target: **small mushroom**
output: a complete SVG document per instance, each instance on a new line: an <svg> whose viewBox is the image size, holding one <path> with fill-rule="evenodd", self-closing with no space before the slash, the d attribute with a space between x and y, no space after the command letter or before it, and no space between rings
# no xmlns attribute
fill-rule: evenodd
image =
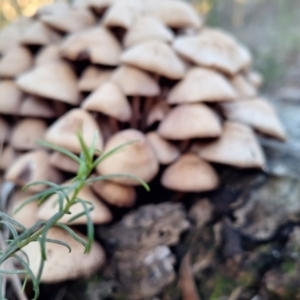
<svg viewBox="0 0 300 300"><path fill-rule="evenodd" d="M221 105L226 118L230 120L246 124L265 134L269 135L276 138L280 140L285 140L286 136L284 129L281 124L272 106L265 100L261 98L255 98L248 101L239 101L232 103L226 103Z"/></svg>
<svg viewBox="0 0 300 300"><path fill-rule="evenodd" d="M93 194L91 190L88 186L84 186L78 194L78 198L89 202L94 205L94 209L90 212L90 216L94 224L101 224L110 222L112 219L112 215L108 208ZM51 195L40 207L38 213L38 217L43 220L47 220L59 211L58 195ZM64 223L68 223L69 219L84 211L84 206L80 203L76 203L69 209L69 213L64 215L58 222ZM87 224L87 219L86 214L69 223L73 225L78 224ZM63 199L64 206L68 200ZM68 193L68 197L72 197L72 193Z"/></svg>
<svg viewBox="0 0 300 300"><path fill-rule="evenodd" d="M160 41L147 41L137 45L124 51L121 57L121 62L127 64L140 68L146 71L152 72L171 79L180 79L184 76L185 72L185 65L183 61L176 54L170 46Z"/></svg>
<svg viewBox="0 0 300 300"><path fill-rule="evenodd" d="M159 122L165 119L166 115L171 111L171 107L164 101L162 100L153 105L152 107L148 113L146 121L147 126L151 126L152 125L156 122Z"/></svg>
<svg viewBox="0 0 300 300"><path fill-rule="evenodd" d="M177 147L166 140L165 140L155 132L150 132L146 134L146 137L156 156L160 164L169 164L176 160L180 155L180 153Z"/></svg>
<svg viewBox="0 0 300 300"><path fill-rule="evenodd" d="M22 99L23 94L14 81L8 80L4 80L0 82L0 113L4 114L17 115L18 115L19 110L21 105Z"/></svg>
<svg viewBox="0 0 300 300"><path fill-rule="evenodd" d="M60 61L62 62L50 63L39 66L28 72L22 75L18 78L17 83L20 88L26 92L39 96L56 100L68 103L74 105L79 104L80 97L79 96L79 92L77 86L77 79L75 74L68 63Z"/></svg>
<svg viewBox="0 0 300 300"><path fill-rule="evenodd" d="M96 20L92 13L89 10L82 8L78 9L74 9L62 11L56 13L44 15L39 18L42 22L55 29L62 32L73 33L84 29L93 26L96 22Z"/></svg>
<svg viewBox="0 0 300 300"><path fill-rule="evenodd" d="M174 37L174 33L172 31L156 18L148 16L143 16L138 19L126 34L124 40L124 44L126 48L128 48L149 40L157 40L165 42L172 42Z"/></svg>
<svg viewBox="0 0 300 300"><path fill-rule="evenodd" d="M160 124L158 130L158 134L167 139L178 140L184 140L192 138L202 138L217 137L221 134L222 130L221 124L219 118L215 112L207 106L198 102L197 104L186 104L180 105L171 110L164 120Z"/></svg>
<svg viewBox="0 0 300 300"><path fill-rule="evenodd" d="M175 40L173 46L176 52L200 66L213 68L230 75L234 75L251 64L251 56L248 50L243 46L237 43L237 41L229 34L217 29L204 29L196 36L190 36L180 37Z"/></svg>
<svg viewBox="0 0 300 300"><path fill-rule="evenodd" d="M89 66L84 70L78 83L79 90L82 92L89 92L93 91L100 86L110 79L113 73L113 71L109 70L101 70L98 68L94 66Z"/></svg>
<svg viewBox="0 0 300 300"><path fill-rule="evenodd" d="M244 76L240 75L236 75L231 81L232 84L237 91L240 97L247 98L251 98L256 96L257 95L257 91L256 89Z"/></svg>
<svg viewBox="0 0 300 300"><path fill-rule="evenodd" d="M126 122L130 121L132 113L131 108L126 97L120 89L115 83L111 82L106 82L87 97L81 105L83 109L91 111L97 111L117 119L122 122Z"/></svg>
<svg viewBox="0 0 300 300"><path fill-rule="evenodd" d="M71 35L65 39L61 46L61 55L66 58L73 61L80 60L85 60L89 59L91 63L104 65L109 66L114 66L118 65L120 56L122 50L120 44L110 31L105 28L99 26L94 28L88 29Z"/></svg>
<svg viewBox="0 0 300 300"><path fill-rule="evenodd" d="M27 29L24 35L21 40L22 45L30 45L43 46L58 42L61 40L61 36L56 32L51 29L40 21L37 20Z"/></svg>
<svg viewBox="0 0 300 300"><path fill-rule="evenodd" d="M47 123L40 119L29 118L25 118L17 123L12 130L10 142L13 147L18 150L32 150L38 148L36 141L43 138L45 133L47 129Z"/></svg>
<svg viewBox="0 0 300 300"><path fill-rule="evenodd" d="M189 70L182 81L175 85L168 95L168 99L167 100L169 104L187 103L200 102L208 102L231 101L236 99L238 95L226 77L212 70L198 67L196 67Z"/></svg>
<svg viewBox="0 0 300 300"><path fill-rule="evenodd" d="M44 64L59 62L61 60L60 53L59 55L60 48L59 44L52 44L42 48L36 55L35 58L35 66L40 66Z"/></svg>
<svg viewBox="0 0 300 300"><path fill-rule="evenodd" d="M260 88L263 83L263 79L261 74L256 71L250 71L246 73L246 79L256 88Z"/></svg>
<svg viewBox="0 0 300 300"><path fill-rule="evenodd" d="M68 244L72 250L71 252L64 246L53 243L46 243L46 249L47 259L45 262L43 271L41 277L41 282L50 283L79 278L80 277L88 276L103 266L105 261L105 253L101 246L95 240L93 243L89 253L87 254L84 253L84 247L65 231L62 229L54 227L47 232L47 238L61 241ZM29 266L35 276L37 277L41 260L40 242L31 242L22 249L26 254L29 260ZM81 238L86 239L83 235L75 231Z"/></svg>
<svg viewBox="0 0 300 300"><path fill-rule="evenodd" d="M195 154L191 153L188 153L183 155L175 162L166 169L163 174L161 180L162 185L167 188L178 191L187 192L198 192L209 191L214 189L218 187L219 182L218 175L210 164L205 161Z"/></svg>
<svg viewBox="0 0 300 300"><path fill-rule="evenodd" d="M98 126L96 122L90 114L84 110L76 108L69 111L50 126L45 135L45 139L49 142L65 148L75 153L79 154L82 150L80 144L76 135L80 129L82 130L82 134L87 145L91 147L94 137L95 133L99 133L96 142L96 149L102 150L103 144L100 128Z"/></svg>
<svg viewBox="0 0 300 300"><path fill-rule="evenodd" d="M106 181L100 181L96 182L92 185L92 189L102 198L108 203L114 206L121 207L129 207L133 206L136 200L136 193L134 187L127 186L119 184L105 180Z"/></svg>
<svg viewBox="0 0 300 300"><path fill-rule="evenodd" d="M104 149L104 152L109 151L116 147L128 142L135 141L135 143L126 146L122 149L99 164L96 169L98 173L102 175L117 174L119 173L137 176L147 182L151 181L158 172L159 166L157 159L143 133L137 130L131 129L127 129L119 132L112 136L107 142ZM140 183L136 180L124 178L113 178L112 181L123 184L130 185L139 185Z"/></svg>
<svg viewBox="0 0 300 300"><path fill-rule="evenodd" d="M20 46L12 49L3 56L0 61L0 77L8 78L12 78L17 76L28 70L33 64L33 60L32 56L30 52L27 48L23 47Z"/></svg>
<svg viewBox="0 0 300 300"><path fill-rule="evenodd" d="M238 123L228 121L224 123L223 132L220 138L215 141L205 144L199 144L197 148L197 152L199 156L208 161L230 165L241 168L263 168L265 164L265 159L264 154L260 146L252 129L245 125Z"/></svg>
<svg viewBox="0 0 300 300"><path fill-rule="evenodd" d="M62 181L62 177L60 173L56 170L52 168L49 162L49 155L46 151L42 150L35 150L22 155L17 158L12 165L8 168L5 176L6 180L14 182L19 185L23 186L34 181L38 181L45 180L51 181L55 183L59 183ZM42 185L34 185L29 187L28 190L30 192L39 192L46 189L46 185L40 184Z"/></svg>

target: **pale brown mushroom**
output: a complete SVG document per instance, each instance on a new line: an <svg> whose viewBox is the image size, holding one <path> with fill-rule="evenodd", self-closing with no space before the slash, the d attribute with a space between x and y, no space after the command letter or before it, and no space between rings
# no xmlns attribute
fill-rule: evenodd
<svg viewBox="0 0 300 300"><path fill-rule="evenodd" d="M256 88L260 88L263 83L263 78L261 74L256 71L248 71L246 74L246 79Z"/></svg>
<svg viewBox="0 0 300 300"><path fill-rule="evenodd" d="M265 100L261 98L255 98L247 101L238 101L234 103L225 103L221 105L223 111L226 118L230 120L246 124L265 134L276 138L280 140L285 140L286 136L284 129L281 124L277 116L275 111L271 105Z"/></svg>
<svg viewBox="0 0 300 300"><path fill-rule="evenodd" d="M58 12L53 14L49 14L41 16L40 20L44 23L53 28L59 31L70 33L74 33L95 25L96 20L92 13L87 9L81 8L79 9L74 9L63 11Z"/></svg>
<svg viewBox="0 0 300 300"><path fill-rule="evenodd" d="M146 137L156 156L160 164L169 164L176 160L180 155L180 152L176 146L172 144L168 141L164 139L159 135L155 132L150 132L146 134Z"/></svg>
<svg viewBox="0 0 300 300"><path fill-rule="evenodd" d="M88 29L71 35L65 39L61 46L61 55L66 58L70 60L85 60L89 59L91 63L98 64L110 66L114 66L118 65L122 49L119 43L115 37L105 28L99 26L94 28Z"/></svg>
<svg viewBox="0 0 300 300"><path fill-rule="evenodd" d="M9 134L10 130L9 124L1 117L0 118L0 145L2 145L7 141L8 141Z"/></svg>
<svg viewBox="0 0 300 300"><path fill-rule="evenodd" d="M25 45L32 45L43 46L58 42L61 40L61 36L56 32L51 29L40 21L37 20L27 29L24 35L21 40L21 43Z"/></svg>
<svg viewBox="0 0 300 300"><path fill-rule="evenodd" d="M181 55L198 65L217 69L227 74L234 75L243 69L249 66L251 62L251 56L248 50L243 46L237 43L237 41L229 34L217 29L203 29L198 36L190 36L180 37L175 40L173 45L175 50Z"/></svg>
<svg viewBox="0 0 300 300"><path fill-rule="evenodd" d="M1 114L5 114L18 115L18 114L22 101L23 94L14 81L8 80L4 80L0 82L0 112Z"/></svg>
<svg viewBox="0 0 300 300"><path fill-rule="evenodd" d="M135 96L137 95L149 97L156 96L160 93L160 89L159 85L154 78L145 72L137 68L129 66L121 66L116 69L112 75L111 80L112 81L118 84L126 96Z"/></svg>
<svg viewBox="0 0 300 300"><path fill-rule="evenodd" d="M143 133L137 130L132 129L128 129L119 132L112 136L107 142L103 151L106 152L125 143L136 141L134 144L128 145L116 153L105 160L97 166L97 172L102 175L106 175L120 173L138 176L140 178L147 182L151 181L158 172L159 166L157 159ZM112 181L123 184L130 185L138 185L140 184L137 180L122 178L113 178Z"/></svg>
<svg viewBox="0 0 300 300"><path fill-rule="evenodd" d="M97 150L102 150L103 144L101 132L96 122L90 114L84 110L77 108L69 111L50 126L46 133L45 138L47 141L55 144L59 146L64 147L69 150L75 153L80 153L82 149L81 148L76 134L77 134L79 130L82 130L82 134L87 145L90 147L94 138L95 134L99 133L95 145Z"/></svg>
<svg viewBox="0 0 300 300"><path fill-rule="evenodd" d="M22 75L18 78L17 83L20 88L26 92L39 96L52 99L59 101L65 102L74 105L78 105L80 98L78 89L77 84L77 79L75 74L69 64L65 62L57 62L55 63L50 63L43 65L39 66L28 72Z"/></svg>
<svg viewBox="0 0 300 300"><path fill-rule="evenodd" d="M25 200L32 196L32 194L25 192L21 190L16 190L18 191L14 191L11 197L10 202L9 209L14 220L18 222L24 226L24 227L29 228L36 224L37 221L39 220L37 216L38 208L37 202L30 202L17 212L15 214L14 212Z"/></svg>
<svg viewBox="0 0 300 300"><path fill-rule="evenodd" d="M94 205L94 209L90 212L90 216L94 224L101 224L110 222L112 219L112 215L108 208L96 197L88 186L84 186L78 194L78 198L89 202ZM38 218L43 220L47 220L59 211L58 195L51 195L40 207L38 213ZM76 203L69 209L69 213L64 215L59 221L61 223L68 223L69 219L84 211L84 206L80 203ZM69 223L73 225L78 224L87 224L87 219L86 214ZM63 205L67 204L67 199L63 198ZM69 191L68 196L71 198L73 194ZM71 184L69 182L65 184ZM86 207L89 207L88 203Z"/></svg>
<svg viewBox="0 0 300 300"><path fill-rule="evenodd" d="M70 9L70 5L66 2L63 2L60 1L45 5L38 8L35 15L39 17L46 15L51 15L68 11Z"/></svg>
<svg viewBox="0 0 300 300"><path fill-rule="evenodd" d="M47 124L44 120L33 118L26 118L21 120L14 126L12 130L10 142L13 147L18 150L31 150L35 149L39 147L36 143L36 141L43 138L45 133L47 129Z"/></svg>
<svg viewBox="0 0 300 300"><path fill-rule="evenodd" d="M1 149L0 154L0 170L4 170L3 171L7 170L17 157L17 153L15 151L12 147L8 145Z"/></svg>
<svg viewBox="0 0 300 300"><path fill-rule="evenodd" d="M214 189L218 187L219 183L218 175L211 165L205 161L195 154L191 153L188 153L181 156L176 162L169 166L164 172L161 179L161 184L168 189L185 192L198 192L209 191Z"/></svg>
<svg viewBox="0 0 300 300"><path fill-rule="evenodd" d="M213 162L230 165L241 168L263 168L265 164L265 159L264 154L252 129L245 125L238 123L228 121L224 123L223 132L220 138L215 141L205 144L198 144L195 148L196 152L204 159Z"/></svg>
<svg viewBox="0 0 300 300"><path fill-rule="evenodd" d="M101 70L98 68L94 66L90 66L86 68L82 74L78 83L79 90L83 92L89 92L93 91L111 78L113 71L109 70Z"/></svg>
<svg viewBox="0 0 300 300"><path fill-rule="evenodd" d="M106 181L100 181L96 182L92 185L92 189L102 198L108 203L114 206L121 207L129 207L133 206L136 200L136 193L134 187L127 186L119 184L105 180Z"/></svg>
<svg viewBox="0 0 300 300"><path fill-rule="evenodd" d="M212 109L205 105L200 103L195 104L186 104L180 105L172 109L166 117L160 124L158 128L158 134L167 139L176 140L185 140L193 138L208 138L217 137L221 134L222 130L220 121L218 116Z"/></svg>
<svg viewBox="0 0 300 300"><path fill-rule="evenodd" d="M168 26L172 28L184 28L188 27L197 28L197 29L201 27L204 21L201 18L191 6L183 1L177 0L165 0L161 1L149 0L146 3L147 7L146 8L147 13L156 18Z"/></svg>
<svg viewBox="0 0 300 300"><path fill-rule="evenodd" d="M7 171L5 176L6 180L11 181L21 186L23 186L34 181L46 180L51 181L55 183L59 183L62 181L62 177L60 173L56 170L52 168L49 162L49 155L46 151L42 150L35 150L22 155L17 158ZM28 188L28 192L38 192L43 190L48 187L45 185L35 185Z"/></svg>
<svg viewBox="0 0 300 300"><path fill-rule="evenodd" d="M0 61L0 77L11 78L15 77L21 74L26 71L32 66L33 62L33 60L32 56L30 52L27 48L23 47L17 47L12 49L3 56Z"/></svg>
<svg viewBox="0 0 300 300"><path fill-rule="evenodd" d="M167 27L161 22L155 18L150 16L143 16L138 19L126 34L124 38L124 47L128 48L148 40L159 40L165 42L172 42L174 38L174 33Z"/></svg>
<svg viewBox="0 0 300 300"><path fill-rule="evenodd" d="M35 58L35 64L36 66L40 66L44 64L59 62L61 60L60 53L60 48L59 44L52 44L42 48L36 55Z"/></svg>
<svg viewBox="0 0 300 300"><path fill-rule="evenodd" d="M251 98L256 96L257 95L257 91L255 87L243 76L241 75L236 75L231 81L231 82L233 86L236 90L239 96L243 98Z"/></svg>
<svg viewBox="0 0 300 300"><path fill-rule="evenodd" d="M47 238L62 241L70 246L72 250L71 252L64 246L52 243L46 243L46 249L47 259L45 262L41 278L41 282L50 283L73 279L80 277L88 276L103 266L105 261L105 255L104 251L98 242L94 241L91 248L90 252L87 254L84 253L84 247L64 230L56 227L53 227L47 233ZM29 265L34 275L37 277L41 260L40 242L31 242L22 249L27 255L29 259ZM75 231L79 236L84 239L86 238L83 235Z"/></svg>
<svg viewBox="0 0 300 300"><path fill-rule="evenodd" d="M32 96L27 96L22 102L20 107L19 114L20 116L31 117L36 117L45 118L45 119L57 117L57 114L54 108L54 105L50 101L42 99Z"/></svg>
<svg viewBox="0 0 300 300"><path fill-rule="evenodd" d="M184 76L185 72L185 65L183 61L177 56L170 46L160 41L147 41L137 45L124 51L121 57L121 62L127 64L131 65L144 70L149 71L162 76L172 79L180 79Z"/></svg>
<svg viewBox="0 0 300 300"><path fill-rule="evenodd" d="M198 67L194 67L187 72L183 80L178 83L169 93L167 101L171 104L199 102L210 102L231 101L236 99L238 95L228 80L223 75L212 70Z"/></svg>
<svg viewBox="0 0 300 300"><path fill-rule="evenodd" d="M77 173L79 166L77 162L65 155L59 152L55 152L53 153L52 153L49 160L51 165L60 170L71 173Z"/></svg>
<svg viewBox="0 0 300 300"><path fill-rule="evenodd" d="M126 122L130 121L132 115L131 108L128 101L126 97L120 89L115 83L111 82L106 82L87 97L82 104L81 107L86 110L100 112L107 115L112 117L122 122Z"/></svg>

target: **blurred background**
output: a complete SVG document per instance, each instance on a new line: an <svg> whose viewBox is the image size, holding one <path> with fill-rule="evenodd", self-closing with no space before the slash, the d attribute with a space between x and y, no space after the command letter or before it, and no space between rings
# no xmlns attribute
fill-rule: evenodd
<svg viewBox="0 0 300 300"><path fill-rule="evenodd" d="M213 26L217 26L234 33L234 35L249 46L254 55L255 67L265 76L265 83L264 90L268 91L282 84L283 77L289 67L293 65L299 59L300 47L300 0L189 0L196 8L206 18L209 25ZM20 14L31 17L39 6L51 3L56 0L0 0L0 27L4 26L10 22L14 21Z"/></svg>

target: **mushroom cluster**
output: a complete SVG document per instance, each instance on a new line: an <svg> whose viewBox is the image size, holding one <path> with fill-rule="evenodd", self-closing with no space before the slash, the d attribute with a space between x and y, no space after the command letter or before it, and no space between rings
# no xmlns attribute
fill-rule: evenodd
<svg viewBox="0 0 300 300"><path fill-rule="evenodd" d="M76 154L80 153L80 146L75 134L81 126L86 144L91 145L95 130L100 134L96 147L105 152L123 143L134 140L138 141L103 162L96 169L97 174L125 173L135 175L148 182L154 179L162 168L161 185L170 190L186 192L202 192L216 189L220 181L212 162L243 168L264 168L265 158L256 136L257 132L281 140L285 140L285 133L271 105L257 94L262 81L260 75L251 68L252 60L250 52L231 35L219 29L205 27L202 19L187 2L176 0L76 0L73 5L61 2L40 8L32 18L22 18L0 31L0 143L4 145L0 161L0 167L6 179L21 186L35 180L50 180L57 183L67 182L77 170L77 164L60 153L43 150L34 142L39 138L66 148ZM110 181L96 183L91 187L86 187L81 197L94 203L96 208L92 214L95 225L111 221L113 216L102 201L120 207L131 207L136 201L135 181L128 179L115 179ZM36 218L47 219L55 208L52 204L54 200L50 199L23 222L32 224ZM27 192L34 193L46 187L33 185ZM22 198L17 191L14 196L16 204ZM76 221L85 223L83 218Z"/></svg>

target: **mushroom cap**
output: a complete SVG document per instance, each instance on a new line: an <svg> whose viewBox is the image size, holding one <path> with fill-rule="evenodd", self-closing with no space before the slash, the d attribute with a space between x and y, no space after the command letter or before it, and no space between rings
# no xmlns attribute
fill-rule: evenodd
<svg viewBox="0 0 300 300"><path fill-rule="evenodd" d="M76 32L95 25L96 20L93 14L88 9L81 8L77 9L73 9L64 11L60 11L56 13L44 15L40 18L42 22L55 29L64 32L71 33Z"/></svg>
<svg viewBox="0 0 300 300"><path fill-rule="evenodd" d="M169 142L165 140L159 135L155 132L150 132L146 134L146 137L156 156L160 164L169 164L176 160L180 155L180 153L177 147Z"/></svg>
<svg viewBox="0 0 300 300"><path fill-rule="evenodd" d="M259 72L255 71L248 71L246 74L246 79L256 88L260 88L263 83L263 78L261 74Z"/></svg>
<svg viewBox="0 0 300 300"><path fill-rule="evenodd" d="M53 239L62 241L70 246L72 250L70 253L66 247L52 243L47 243L46 246L47 259L45 262L41 278L41 282L49 283L62 281L90 275L104 265L105 259L105 254L101 246L95 240L93 243L90 251L88 254L84 254L84 247L64 230L56 227L54 227L49 229L46 237L49 239ZM40 242L31 242L22 249L27 255L29 259L29 265L34 275L37 276L41 259ZM75 231L81 238L86 239L83 235Z"/></svg>
<svg viewBox="0 0 300 300"><path fill-rule="evenodd" d="M110 31L105 28L101 27L96 27L94 28L88 29L71 35L65 39L61 46L61 55L66 58L70 60L84 60L89 59L91 63L96 64L100 64L110 66L114 66L118 65L120 56L122 51L121 46L117 40Z"/></svg>
<svg viewBox="0 0 300 300"><path fill-rule="evenodd" d="M20 210L16 213L11 215L15 221L16 221L23 225L24 227L29 228L33 226L39 220L37 216L38 208L37 202L31 202L26 205ZM12 213L27 199L33 195L29 193L27 193L21 190L18 190L14 192L13 193L10 200L10 206Z"/></svg>
<svg viewBox="0 0 300 300"><path fill-rule="evenodd" d="M28 28L32 25L34 21L30 18L24 17L25 16L21 17L17 20L11 23L0 31L0 53L3 54L18 46L19 46L21 40Z"/></svg>
<svg viewBox="0 0 300 300"><path fill-rule="evenodd" d="M160 89L159 85L154 78L145 72L137 68L129 66L121 66L115 70L110 80L116 83L122 90L126 96L147 96L151 97L152 96L156 96L160 93Z"/></svg>
<svg viewBox="0 0 300 300"><path fill-rule="evenodd" d="M30 150L35 149L40 147L36 143L37 139L42 139L47 129L47 124L44 120L32 118L26 118L20 121L13 127L10 142L13 147L18 150Z"/></svg>
<svg viewBox="0 0 300 300"><path fill-rule="evenodd" d="M112 219L112 215L108 208L93 194L89 186L84 186L78 194L78 198L83 200L88 201L94 205L94 209L90 212L90 216L94 224L101 224L110 222ZM43 220L47 220L59 211L58 195L51 195L40 207L38 213L38 217ZM69 210L69 214L65 214L59 221L61 223L68 223L68 220L74 216L84 211L84 209L81 203L75 203ZM74 224L87 224L87 217L84 215L68 224L76 225ZM67 195L72 198L72 192ZM64 206L67 200L64 198Z"/></svg>
<svg viewBox="0 0 300 300"><path fill-rule="evenodd" d="M0 77L6 77L12 78L17 76L21 74L32 66L33 62L33 60L32 56L30 52L27 48L19 46L20 47L17 47L12 49L3 56L0 61Z"/></svg>
<svg viewBox="0 0 300 300"><path fill-rule="evenodd" d="M136 8L128 1L118 1L109 7L104 16L103 24L107 27L119 27L127 29L131 28L138 16L138 12Z"/></svg>
<svg viewBox="0 0 300 300"><path fill-rule="evenodd" d="M152 125L156 122L158 122L162 121L171 110L171 107L164 101L160 101L153 105L147 116L147 126L151 126Z"/></svg>
<svg viewBox="0 0 300 300"><path fill-rule="evenodd" d="M177 56L170 46L160 41L147 41L137 45L124 51L121 57L121 62L127 64L131 65L144 70L152 72L171 79L179 79L183 77L185 73L185 65L183 61Z"/></svg>
<svg viewBox="0 0 300 300"><path fill-rule="evenodd" d="M14 161L17 155L14 150L11 146L5 146L0 153L0 170L1 170L5 171L6 169L10 167L10 166Z"/></svg>
<svg viewBox="0 0 300 300"><path fill-rule="evenodd" d="M25 45L36 45L43 46L58 42L61 40L61 36L46 25L42 23L43 22L37 20L27 29L21 40L21 43Z"/></svg>
<svg viewBox="0 0 300 300"><path fill-rule="evenodd" d="M94 119L89 113L81 109L77 108L69 111L64 115L55 121L49 128L45 135L45 139L49 142L53 143L57 145L65 148L75 153L79 154L82 150L76 134L81 128L84 139L88 146L91 146L92 144L95 132L97 132L99 135L96 142L96 149L102 150L103 144L101 132L99 127Z"/></svg>
<svg viewBox="0 0 300 300"><path fill-rule="evenodd" d="M194 9L188 4L183 1L173 0L155 1L151 0L147 2L147 12L152 16L158 19L162 22L169 27L174 28L184 28L186 27L199 28L202 26L203 22L200 17Z"/></svg>
<svg viewBox="0 0 300 300"><path fill-rule="evenodd" d="M219 117L214 111L207 106L198 102L197 104L186 104L180 105L172 109L166 117L160 124L158 128L158 134L167 139L176 140L184 140L192 138L202 138L217 137L221 135L222 129Z"/></svg>
<svg viewBox="0 0 300 300"><path fill-rule="evenodd" d="M0 145L3 145L4 143L4 142L8 141L9 134L10 130L10 128L7 122L1 117L0 118Z"/></svg>
<svg viewBox="0 0 300 300"><path fill-rule="evenodd" d="M116 0L87 0L88 7L90 7L94 9L96 9L96 11L102 12L113 4Z"/></svg>
<svg viewBox="0 0 300 300"><path fill-rule="evenodd" d="M264 154L260 146L252 129L245 125L238 123L228 121L224 123L223 132L220 138L205 145L198 145L197 152L203 159L213 162L230 165L241 168L263 168L265 164Z"/></svg>
<svg viewBox="0 0 300 300"><path fill-rule="evenodd" d="M269 135L276 138L280 140L285 140L286 136L284 129L281 124L272 106L265 100L261 98L255 98L248 101L239 101L232 103L226 103L222 104L222 109L226 118L230 120L246 124L265 134Z"/></svg>
<svg viewBox="0 0 300 300"><path fill-rule="evenodd" d="M77 79L75 74L69 64L65 62L59 61L61 62L51 63L39 66L28 72L20 76L17 81L18 86L23 90L27 92L35 95L60 101L68 103L74 105L78 105L80 100L79 93L77 86Z"/></svg>
<svg viewBox="0 0 300 300"><path fill-rule="evenodd" d="M184 57L201 66L217 69L227 74L233 75L250 65L251 61L251 56L247 49L241 45L229 34L217 29L203 29L198 36L194 36L180 37L175 40L173 45L175 50Z"/></svg>
<svg viewBox="0 0 300 300"><path fill-rule="evenodd" d="M36 117L45 118L45 119L57 117L57 113L54 109L53 105L50 101L42 99L32 96L27 96L22 102L20 107L19 114L20 116L31 117Z"/></svg>
<svg viewBox="0 0 300 300"><path fill-rule="evenodd" d="M236 99L238 95L228 80L223 75L212 70L207 69L199 67L194 67L187 72L183 80L176 84L173 88L168 95L167 101L171 104L199 102L209 102L230 101Z"/></svg>
<svg viewBox="0 0 300 300"><path fill-rule="evenodd" d="M244 76L240 75L236 75L231 81L232 84L235 89L240 97L249 98L255 97L257 95L257 91L256 89Z"/></svg>
<svg viewBox="0 0 300 300"><path fill-rule="evenodd" d="M113 71L109 70L101 70L98 68L94 66L89 66L84 70L78 83L79 90L83 92L89 92L93 91L111 78Z"/></svg>
<svg viewBox="0 0 300 300"><path fill-rule="evenodd" d="M108 203L114 206L121 207L130 207L134 205L136 198L136 193L134 187L127 186L108 181L97 181L99 182L95 182L92 186L92 189L102 198Z"/></svg>
<svg viewBox="0 0 300 300"><path fill-rule="evenodd" d="M183 155L175 162L166 169L163 174L161 180L161 184L168 189L185 192L196 192L209 191L214 189L218 187L219 182L218 175L210 164L205 161L195 154L192 153L188 153Z"/></svg>
<svg viewBox="0 0 300 300"><path fill-rule="evenodd" d="M68 3L58 1L60 2L55 2L50 4L39 7L35 15L39 17L45 16L47 15L51 15L68 11L70 10L70 6Z"/></svg>
<svg viewBox="0 0 300 300"><path fill-rule="evenodd" d="M1 114L5 114L18 115L19 110L21 105L23 95L21 91L17 86L15 82L10 80L4 80L0 82L0 112Z"/></svg>
<svg viewBox="0 0 300 300"><path fill-rule="evenodd" d="M174 34L172 31L156 18L149 16L143 16L138 18L134 24L126 34L124 38L124 44L126 48L139 44L148 40L158 40L164 42L172 42L174 38Z"/></svg>
<svg viewBox="0 0 300 300"><path fill-rule="evenodd" d="M34 181L41 180L46 180L51 181L55 183L59 183L62 181L62 177L60 173L56 170L52 168L49 162L49 155L46 151L42 150L35 150L19 156L9 168L5 174L6 180L14 182L19 185L23 186ZM38 192L46 189L46 185L36 185L28 188L28 192Z"/></svg>
<svg viewBox="0 0 300 300"><path fill-rule="evenodd" d="M135 143L126 146L99 164L96 168L97 172L102 175L115 174L120 173L137 176L147 182L151 181L158 171L159 167L157 159L143 133L134 129L128 129L119 132L112 136L107 142L104 149L105 153L125 143L132 141L136 141ZM131 179L118 178L111 180L115 182L128 185L139 185L139 182Z"/></svg>
<svg viewBox="0 0 300 300"><path fill-rule="evenodd" d="M115 83L111 82L106 82L87 97L81 105L83 109L87 110L100 112L109 116L113 117L122 122L130 121L132 114L130 105L126 97Z"/></svg>
<svg viewBox="0 0 300 300"><path fill-rule="evenodd" d="M37 54L35 57L35 65L38 66L45 64L51 63L58 62L61 60L60 53L60 48L59 44L52 44L42 48Z"/></svg>
<svg viewBox="0 0 300 300"><path fill-rule="evenodd" d="M69 172L70 173L77 173L79 166L77 162L65 155L59 152L53 152L50 157L50 164L54 167L63 171Z"/></svg>

